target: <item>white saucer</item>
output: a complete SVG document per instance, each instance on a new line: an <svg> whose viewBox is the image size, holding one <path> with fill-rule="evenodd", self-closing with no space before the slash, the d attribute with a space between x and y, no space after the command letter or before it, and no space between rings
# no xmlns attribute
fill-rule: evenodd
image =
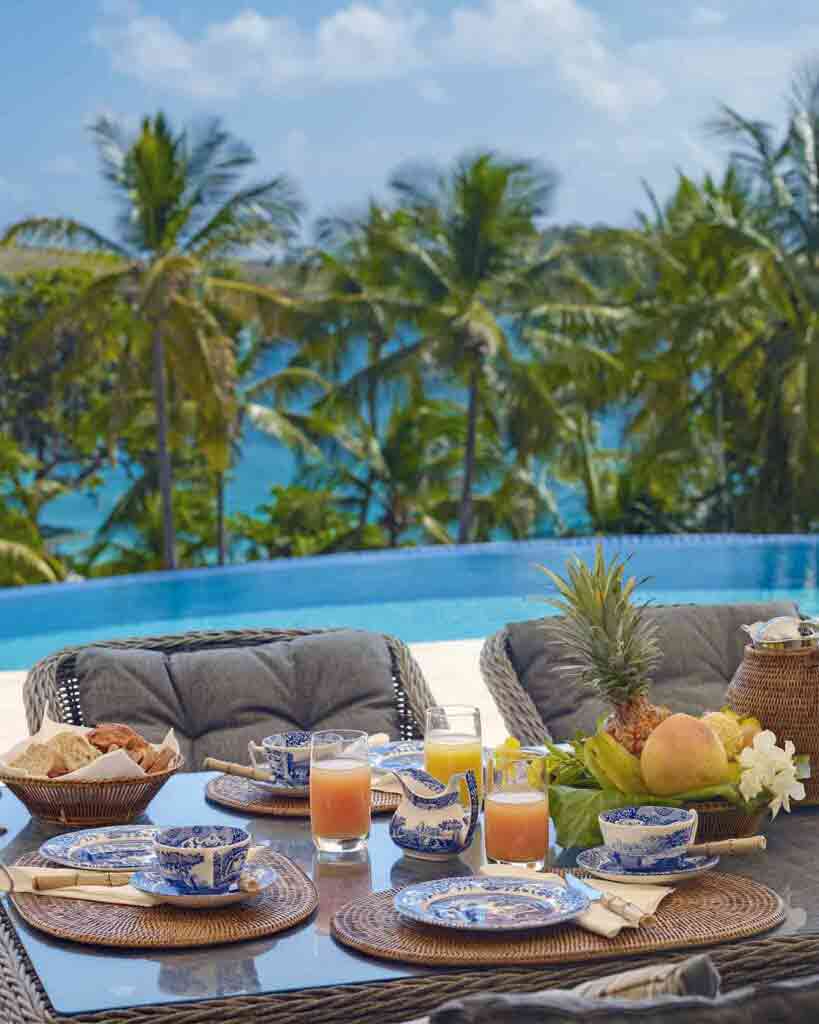
<svg viewBox="0 0 819 1024"><path fill-rule="evenodd" d="M659 884L675 883L697 877L714 868L719 862L719 856L684 856L676 859L679 868L669 870L665 865L657 869L642 868L638 870L630 870L615 862L607 848L603 845L583 851L577 857L577 866L594 876L606 880L628 883Z"/></svg>
<svg viewBox="0 0 819 1024"><path fill-rule="evenodd" d="M161 898L163 902L171 905L192 909L213 909L245 901L258 895L272 885L278 877L278 873L275 869L260 865L247 865L242 872L242 878L246 880L252 878L258 883L259 889L254 892L245 892L237 882L224 892L204 892L191 893L181 889L178 885L170 881L158 871L150 870L138 872L131 876L130 884L138 890Z"/></svg>

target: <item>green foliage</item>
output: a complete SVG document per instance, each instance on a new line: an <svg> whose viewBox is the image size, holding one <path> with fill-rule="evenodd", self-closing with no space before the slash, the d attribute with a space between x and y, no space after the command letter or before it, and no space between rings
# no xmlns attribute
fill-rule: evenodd
<svg viewBox="0 0 819 1024"><path fill-rule="evenodd" d="M333 492L321 490L316 491L297 486L274 486L271 490L272 500L258 508L256 517L242 514L231 517L230 528L235 541L245 544L247 557L251 559L315 555L362 548L383 546L383 536L377 526L369 525L360 533L357 529L356 518L339 507L338 498Z"/></svg>
<svg viewBox="0 0 819 1024"><path fill-rule="evenodd" d="M290 247L303 210L293 185L282 176L247 182L254 155L215 121L198 130L176 130L162 113L144 119L132 135L104 117L92 128L103 175L122 205L114 238L69 218L29 218L8 229L0 254L0 438L0 538L24 546L59 574L49 502L63 493L94 490L108 461L122 462L134 484L78 563L92 574L182 564L408 544L532 537L546 531L565 532L554 497L560 484L581 493L591 533L815 530L819 525L819 185L819 70L798 75L781 130L724 107L711 127L736 150L725 175L695 180L683 173L664 203L647 189L648 209L631 229L541 227L557 186L550 170L488 151L465 155L445 168L404 167L390 181L391 203L370 202L362 213L320 220L315 246L299 252ZM619 636L577 580L575 603L578 656L617 699L643 685L652 664L652 647L635 621ZM224 484L250 424L295 452L297 484L278 488L257 516L234 516L225 535ZM1 581L18 582L44 570L9 548ZM602 579L613 607L628 598L626 583ZM623 437L604 438L600 428L617 414Z"/></svg>

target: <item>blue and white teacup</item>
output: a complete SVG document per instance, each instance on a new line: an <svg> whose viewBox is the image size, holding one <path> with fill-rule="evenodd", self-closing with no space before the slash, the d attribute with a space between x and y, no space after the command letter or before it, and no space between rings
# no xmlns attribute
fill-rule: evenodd
<svg viewBox="0 0 819 1024"><path fill-rule="evenodd" d="M697 811L663 806L633 806L601 812L599 816L599 823L605 846L615 862L627 870L652 868L664 862L674 860L685 855L688 846L694 843L698 824Z"/></svg>
<svg viewBox="0 0 819 1024"><path fill-rule="evenodd" d="M310 770L311 738L312 734L308 731L288 731L263 738L261 746L251 741L248 746L251 763L254 768L266 770L269 774L271 782L280 787L304 788L309 785ZM256 759L257 755L263 758L263 763L259 764Z"/></svg>
<svg viewBox="0 0 819 1024"><path fill-rule="evenodd" d="M162 830L155 836L154 845L159 870L165 878L187 893L223 892L239 881L250 848L251 836L245 829L227 826L178 826Z"/></svg>

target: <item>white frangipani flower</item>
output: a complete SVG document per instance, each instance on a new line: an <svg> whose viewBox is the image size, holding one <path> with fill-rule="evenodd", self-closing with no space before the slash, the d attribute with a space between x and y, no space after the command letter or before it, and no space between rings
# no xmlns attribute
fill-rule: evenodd
<svg viewBox="0 0 819 1024"><path fill-rule="evenodd" d="M794 760L795 748L789 739L781 748L776 745L776 736L772 731L766 730L756 734L752 747L744 748L739 757L741 772L739 784L740 793L746 801L753 800L765 791L772 796L769 806L774 818L782 807L790 813L790 799L799 800L805 798L805 788L797 777L797 768Z"/></svg>

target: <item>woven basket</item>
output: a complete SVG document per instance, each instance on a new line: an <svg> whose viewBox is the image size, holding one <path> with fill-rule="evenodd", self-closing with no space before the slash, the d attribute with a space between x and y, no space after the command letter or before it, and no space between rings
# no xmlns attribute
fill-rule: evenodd
<svg viewBox="0 0 819 1024"><path fill-rule="evenodd" d="M813 648L779 651L764 650L746 646L743 659L732 680L727 693L727 703L739 715L757 717L763 727L775 732L779 744L791 739L798 754L808 755L811 761L812 779L805 780L806 798L802 804L819 804L819 649Z"/></svg>
<svg viewBox="0 0 819 1024"><path fill-rule="evenodd" d="M740 838L760 834L763 829L767 813L765 809L752 813L748 813L723 801L714 801L688 804L688 809L696 810L698 815L698 827L695 842L708 842L734 838Z"/></svg>
<svg viewBox="0 0 819 1024"><path fill-rule="evenodd" d="M172 775L181 769L185 759L180 757L176 765L165 771L147 775L143 778L112 780L67 781L43 779L22 779L18 777L0 774L0 778L27 808L32 817L48 822L68 826L97 826L129 823L143 813L151 801Z"/></svg>

